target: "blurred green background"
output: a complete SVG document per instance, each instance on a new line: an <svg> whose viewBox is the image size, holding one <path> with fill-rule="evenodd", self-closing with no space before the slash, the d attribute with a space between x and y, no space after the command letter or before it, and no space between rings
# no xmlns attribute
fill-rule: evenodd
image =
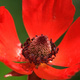
<svg viewBox="0 0 80 80"><path fill-rule="evenodd" d="M22 0L0 0L0 6L4 6L9 10L13 17L17 31L19 37L21 42L23 43L26 39L28 36L25 30L22 19ZM27 76L18 77L14 77L4 78L3 76L12 70L10 69L2 63L0 61L0 80L27 80ZM73 4L75 5L76 11L74 18L74 22L80 15L80 0L73 0ZM80 80L80 72L79 72L74 76L69 80Z"/></svg>

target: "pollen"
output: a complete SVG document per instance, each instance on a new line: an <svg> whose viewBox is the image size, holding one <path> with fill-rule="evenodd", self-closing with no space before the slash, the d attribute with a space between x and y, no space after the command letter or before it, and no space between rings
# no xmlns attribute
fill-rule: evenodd
<svg viewBox="0 0 80 80"><path fill-rule="evenodd" d="M47 36L43 35L37 36L36 34L36 37L31 39L29 38L27 39L25 43L21 46L22 48L22 54L25 58L25 59L29 60L29 62L34 64L38 66L39 65L43 63L47 63L46 64L50 61L51 61L55 58L57 53L58 53L58 49L59 50L56 46L52 41L52 39L49 40Z"/></svg>

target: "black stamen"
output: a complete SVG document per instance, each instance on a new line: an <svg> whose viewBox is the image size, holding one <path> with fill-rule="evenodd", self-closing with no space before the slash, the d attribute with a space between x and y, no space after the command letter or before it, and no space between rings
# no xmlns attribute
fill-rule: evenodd
<svg viewBox="0 0 80 80"><path fill-rule="evenodd" d="M34 44L36 46L29 48L32 42L33 43L34 40L36 40L37 37L37 43L39 43L39 44L44 44L47 43L47 37L45 37L42 33L41 36L38 36L36 35L36 38L33 37L32 39L30 40L30 38L27 39L26 42L24 43L24 45L21 45L21 47L23 50L22 50L22 54L25 58L28 59L30 63L34 63L35 65L39 65L40 63L46 63L47 64L49 61L52 61L56 57L56 55L58 53L59 50L59 48L56 47L56 45L52 42L52 39L50 39L50 46L51 46L51 50L50 50L52 52L48 53L45 55L45 54L44 55L42 51L40 51L41 49L39 49L38 51L42 52L40 54L38 52L35 55L34 52L36 52L35 49L36 48L37 44ZM34 50L33 52L31 52L32 49ZM47 49L44 49L43 51ZM40 46L40 45L37 45ZM31 49L29 50L29 49ZM44 47L43 47L44 48ZM34 48L34 49L33 49ZM54 56L54 57L53 57Z"/></svg>

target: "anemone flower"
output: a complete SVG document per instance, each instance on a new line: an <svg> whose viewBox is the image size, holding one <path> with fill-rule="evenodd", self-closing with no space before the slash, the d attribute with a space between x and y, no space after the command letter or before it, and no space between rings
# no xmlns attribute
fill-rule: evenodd
<svg viewBox="0 0 80 80"><path fill-rule="evenodd" d="M29 75L28 80L41 80L41 78L44 79L58 79L56 80L64 79L68 79L72 77L77 72L80 70L80 47L79 49L80 43L80 17L71 25L75 11L75 8L73 4L72 5L72 0L31 0L22 0L22 11L23 21L26 29L30 38L29 38L25 41L23 45L21 43L19 40L15 27L15 25L12 17L8 10L3 6L0 7L0 61L13 70L12 72L11 72L4 76L6 77L11 76L16 76ZM57 48L56 45L52 42L54 42L68 29L67 33L66 34L61 42ZM57 69L52 66L54 65L68 67L68 68L61 69ZM15 63L17 62L26 62L24 63ZM37 75L36 77L34 76Z"/></svg>

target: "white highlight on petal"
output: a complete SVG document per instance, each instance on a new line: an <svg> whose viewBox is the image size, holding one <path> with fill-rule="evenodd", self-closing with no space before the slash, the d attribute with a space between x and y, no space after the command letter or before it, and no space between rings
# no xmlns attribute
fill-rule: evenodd
<svg viewBox="0 0 80 80"><path fill-rule="evenodd" d="M21 43L19 43L16 45L20 47L21 45Z"/></svg>
<svg viewBox="0 0 80 80"><path fill-rule="evenodd" d="M19 49L18 47L17 51L17 55L20 56L22 49Z"/></svg>
<svg viewBox="0 0 80 80"><path fill-rule="evenodd" d="M52 61L48 61L51 63L52 63Z"/></svg>
<svg viewBox="0 0 80 80"><path fill-rule="evenodd" d="M53 61L49 61L49 65L53 65Z"/></svg>
<svg viewBox="0 0 80 80"><path fill-rule="evenodd" d="M19 48L18 47L16 51L18 56L20 56L22 50L21 45L21 43L17 44L17 45Z"/></svg>
<svg viewBox="0 0 80 80"><path fill-rule="evenodd" d="M6 78L12 76L12 74L7 74L3 76Z"/></svg>

